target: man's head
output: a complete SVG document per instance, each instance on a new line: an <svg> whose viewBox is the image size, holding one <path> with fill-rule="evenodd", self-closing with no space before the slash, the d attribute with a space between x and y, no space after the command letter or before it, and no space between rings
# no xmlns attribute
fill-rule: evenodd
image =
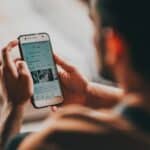
<svg viewBox="0 0 150 150"><path fill-rule="evenodd" d="M149 16L149 1L145 0L141 1L135 0L93 0L88 0L92 16L93 16L96 28L97 46L98 48L102 50L102 54L106 64L108 64L115 73L115 71L123 72L122 70L128 67L136 73L145 80L150 81L150 46L149 42L150 28L150 21L148 20ZM101 46L101 43L103 45L103 49ZM103 44L101 42L102 39Z"/></svg>

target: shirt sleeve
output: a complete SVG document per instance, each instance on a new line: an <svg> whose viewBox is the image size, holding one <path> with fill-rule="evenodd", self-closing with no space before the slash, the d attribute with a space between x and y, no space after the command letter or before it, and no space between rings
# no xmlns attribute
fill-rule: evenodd
<svg viewBox="0 0 150 150"><path fill-rule="evenodd" d="M10 139L6 145L7 146L3 149L5 150L17 150L22 141L31 133L21 133L23 134L19 134L14 137Z"/></svg>

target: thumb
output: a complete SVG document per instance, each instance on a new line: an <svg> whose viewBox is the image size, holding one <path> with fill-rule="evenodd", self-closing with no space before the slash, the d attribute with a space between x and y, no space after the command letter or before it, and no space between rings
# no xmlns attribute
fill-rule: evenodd
<svg viewBox="0 0 150 150"><path fill-rule="evenodd" d="M30 77L30 73L26 64L24 61L19 61L18 63L17 61L17 66L20 78L21 77L24 76L22 77L27 77L28 78L29 77L30 79L29 75Z"/></svg>
<svg viewBox="0 0 150 150"><path fill-rule="evenodd" d="M68 82L70 81L68 81L70 77L69 73L60 67L58 65L58 72L59 78L61 82L62 85L64 86L70 83Z"/></svg>
<svg viewBox="0 0 150 150"><path fill-rule="evenodd" d="M57 55L55 54L54 53L54 58L57 64L58 65L66 71L68 72L72 72L75 71L75 67L70 64L69 63L65 61Z"/></svg>
<svg viewBox="0 0 150 150"><path fill-rule="evenodd" d="M18 62L17 66L20 80L23 84L24 82L24 85L28 86L28 88L32 89L29 91L34 91L32 90L33 88L33 80L30 72L29 71L29 70L26 63L23 61L19 61L21 62Z"/></svg>

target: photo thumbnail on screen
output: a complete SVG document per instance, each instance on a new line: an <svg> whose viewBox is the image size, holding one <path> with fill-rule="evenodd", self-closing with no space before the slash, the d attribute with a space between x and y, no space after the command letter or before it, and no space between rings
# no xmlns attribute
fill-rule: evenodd
<svg viewBox="0 0 150 150"><path fill-rule="evenodd" d="M54 76L51 68L47 69L39 70L31 72L33 78L34 84L48 82L56 80L54 78Z"/></svg>

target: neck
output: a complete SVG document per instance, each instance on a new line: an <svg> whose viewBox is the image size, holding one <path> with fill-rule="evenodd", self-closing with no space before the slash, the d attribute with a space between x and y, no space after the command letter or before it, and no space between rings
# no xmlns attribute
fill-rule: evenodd
<svg viewBox="0 0 150 150"><path fill-rule="evenodd" d="M129 105L140 107L150 112L150 83L145 81L140 77L136 74L131 72L126 73L128 74L126 77L124 73L124 77L122 74L121 82L119 82L121 87L124 89L124 100L128 102L126 103L129 103Z"/></svg>
<svg viewBox="0 0 150 150"><path fill-rule="evenodd" d="M149 112L150 112L150 101L149 103L150 98L150 94L145 92L129 91L131 92L125 93L124 98L125 101L128 105L138 107L143 109Z"/></svg>

